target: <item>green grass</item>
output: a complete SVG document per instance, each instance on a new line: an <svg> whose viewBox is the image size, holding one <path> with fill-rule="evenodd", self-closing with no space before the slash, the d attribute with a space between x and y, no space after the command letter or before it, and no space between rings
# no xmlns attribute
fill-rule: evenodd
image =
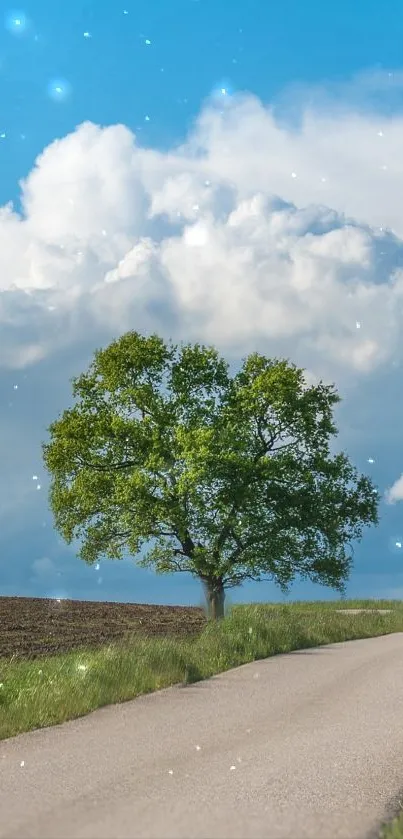
<svg viewBox="0 0 403 839"><path fill-rule="evenodd" d="M380 839L403 839L403 815L401 812L393 821L383 827L380 835Z"/></svg>
<svg viewBox="0 0 403 839"><path fill-rule="evenodd" d="M115 643L97 650L82 650L31 661L13 659L0 661L0 740L33 729L53 725L82 716L101 706L124 701L174 684L195 682L245 663L294 650L343 641L403 631L403 601L347 601L333 602L241 605L233 606L222 622L207 624L201 635L192 640L159 639L136 636L125 642ZM393 608L390 614L345 615L336 613L336 608Z"/></svg>
<svg viewBox="0 0 403 839"><path fill-rule="evenodd" d="M335 601L293 601L292 604L281 604L277 603L271 604L258 604L264 605L268 608L279 608L283 605L288 605L293 609L315 611L324 609L334 611L340 609L390 609L403 612L403 600L367 599L342 599Z"/></svg>

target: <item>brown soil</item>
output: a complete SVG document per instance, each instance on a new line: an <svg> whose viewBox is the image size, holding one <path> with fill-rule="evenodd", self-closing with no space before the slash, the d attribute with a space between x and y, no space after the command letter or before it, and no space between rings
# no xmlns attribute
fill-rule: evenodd
<svg viewBox="0 0 403 839"><path fill-rule="evenodd" d="M193 637L201 632L207 622L203 608L108 602L98 602L33 598L0 596L0 657L36 658L40 656L67 652L82 647L97 647L123 639L132 633L150 636Z"/></svg>

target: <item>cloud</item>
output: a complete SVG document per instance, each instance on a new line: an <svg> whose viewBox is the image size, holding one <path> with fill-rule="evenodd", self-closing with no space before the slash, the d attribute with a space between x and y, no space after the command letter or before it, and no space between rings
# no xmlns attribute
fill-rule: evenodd
<svg viewBox="0 0 403 839"><path fill-rule="evenodd" d="M121 124L104 128L87 122L46 148L22 186L21 216L9 205L0 212L0 365L20 370L92 334L108 338L135 325L217 344L234 357L256 348L299 355L302 363L345 374L367 374L402 352L400 323L403 311L403 221L400 201L403 173L400 160L403 120L399 115L383 117L321 102L321 111L307 105L297 130L252 96L229 98L228 104L208 102L183 146L163 153L140 147L131 131Z"/></svg>
<svg viewBox="0 0 403 839"><path fill-rule="evenodd" d="M212 171L232 181L246 193L259 189L272 192L300 206L312 203L324 204L361 222L394 230L401 235L403 227L400 199L403 173L399 150L403 127L400 101L403 84L403 74L378 74L365 74L332 94L328 88L314 91L294 99L291 110L284 119L282 107L267 107L254 97L248 96L239 99L235 107L230 104L223 112L218 108L207 108L201 115L190 142L192 149L208 163ZM369 96L372 89L377 95L374 100Z"/></svg>
<svg viewBox="0 0 403 839"><path fill-rule="evenodd" d="M386 492L385 496L388 504L394 504L399 501L403 501L403 472L401 475Z"/></svg>
<svg viewBox="0 0 403 839"><path fill-rule="evenodd" d="M286 105L266 105L250 95L207 101L186 140L177 147L163 152L140 147L134 134L124 125L101 127L88 122L45 148L21 187L21 213L8 204L0 210L0 370L3 398L0 444L2 463L9 478L0 485L0 514L3 528L11 529L12 509L17 511L13 533L27 511L40 527L45 516L46 480L35 493L30 475L38 471L46 427L69 400L69 378L85 368L94 349L129 329L158 332L166 337L214 343L231 361L253 350L290 357L308 370L313 380L319 376L333 380L350 395L348 420L358 424L372 455L375 443L368 438L368 416L373 429L380 425L376 411L390 411L403 354L403 214L401 210L403 118L396 104L388 113L373 105L372 89L398 100L403 79L386 75L356 81L349 90L299 96L299 112L295 118L295 92ZM393 401L393 416L397 424L399 407ZM392 438L391 418L386 433Z"/></svg>

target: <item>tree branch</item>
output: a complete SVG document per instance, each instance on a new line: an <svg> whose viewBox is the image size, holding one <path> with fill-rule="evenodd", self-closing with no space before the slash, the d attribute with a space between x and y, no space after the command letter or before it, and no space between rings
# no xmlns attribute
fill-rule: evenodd
<svg viewBox="0 0 403 839"><path fill-rule="evenodd" d="M216 547L214 550L215 557L218 555L226 539L230 533L231 524L233 517L239 508L244 492L248 489L255 478L253 475L244 485L240 494L240 498L234 502L228 515L226 521L220 534L218 537ZM253 460L253 464L256 465L262 457L272 449L277 436L271 433L269 441L266 441L263 435L260 425L260 421L263 421L263 417L256 417L258 436L262 443L262 448L255 456Z"/></svg>
<svg viewBox="0 0 403 839"><path fill-rule="evenodd" d="M81 457L78 458L80 464L87 468L92 469L98 471L109 471L118 470L136 467L139 465L137 461L127 461L118 463L104 464L98 464L92 463Z"/></svg>
<svg viewBox="0 0 403 839"><path fill-rule="evenodd" d="M224 588L230 588L239 586L243 581L249 580L255 582L273 582L273 575L266 578L246 572L244 573L240 573L237 575L232 575L229 579L224 581Z"/></svg>
<svg viewBox="0 0 403 839"><path fill-rule="evenodd" d="M243 543L239 536L235 532L231 526L229 536L230 534L238 546L235 549L230 555L227 560L231 564L235 562L238 558L246 549L252 545L254 541L254 537L251 537Z"/></svg>

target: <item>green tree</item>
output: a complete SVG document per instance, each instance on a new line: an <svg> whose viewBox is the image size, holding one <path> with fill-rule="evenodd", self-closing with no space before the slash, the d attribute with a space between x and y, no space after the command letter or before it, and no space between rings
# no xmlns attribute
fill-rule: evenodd
<svg viewBox="0 0 403 839"><path fill-rule="evenodd" d="M150 549L138 564L161 573L185 571L199 578L204 586L210 617L223 616L225 590L248 580L274 580L285 592L297 574L343 592L352 562L352 542L361 538L363 526L378 523L376 490L368 477L358 474L344 453L330 454L329 439L337 433L331 410L340 400L333 386L306 384L302 370L286 360L269 359L255 352L245 359L239 372L230 377L228 365L211 346L166 344L160 337L129 332L106 348L96 351L88 371L73 380L74 405L49 426L50 441L43 446L44 462L51 475L50 500L57 528L69 545L74 539L81 542L80 558L91 564L102 556L119 559L128 554L137 556L144 544Z"/></svg>

